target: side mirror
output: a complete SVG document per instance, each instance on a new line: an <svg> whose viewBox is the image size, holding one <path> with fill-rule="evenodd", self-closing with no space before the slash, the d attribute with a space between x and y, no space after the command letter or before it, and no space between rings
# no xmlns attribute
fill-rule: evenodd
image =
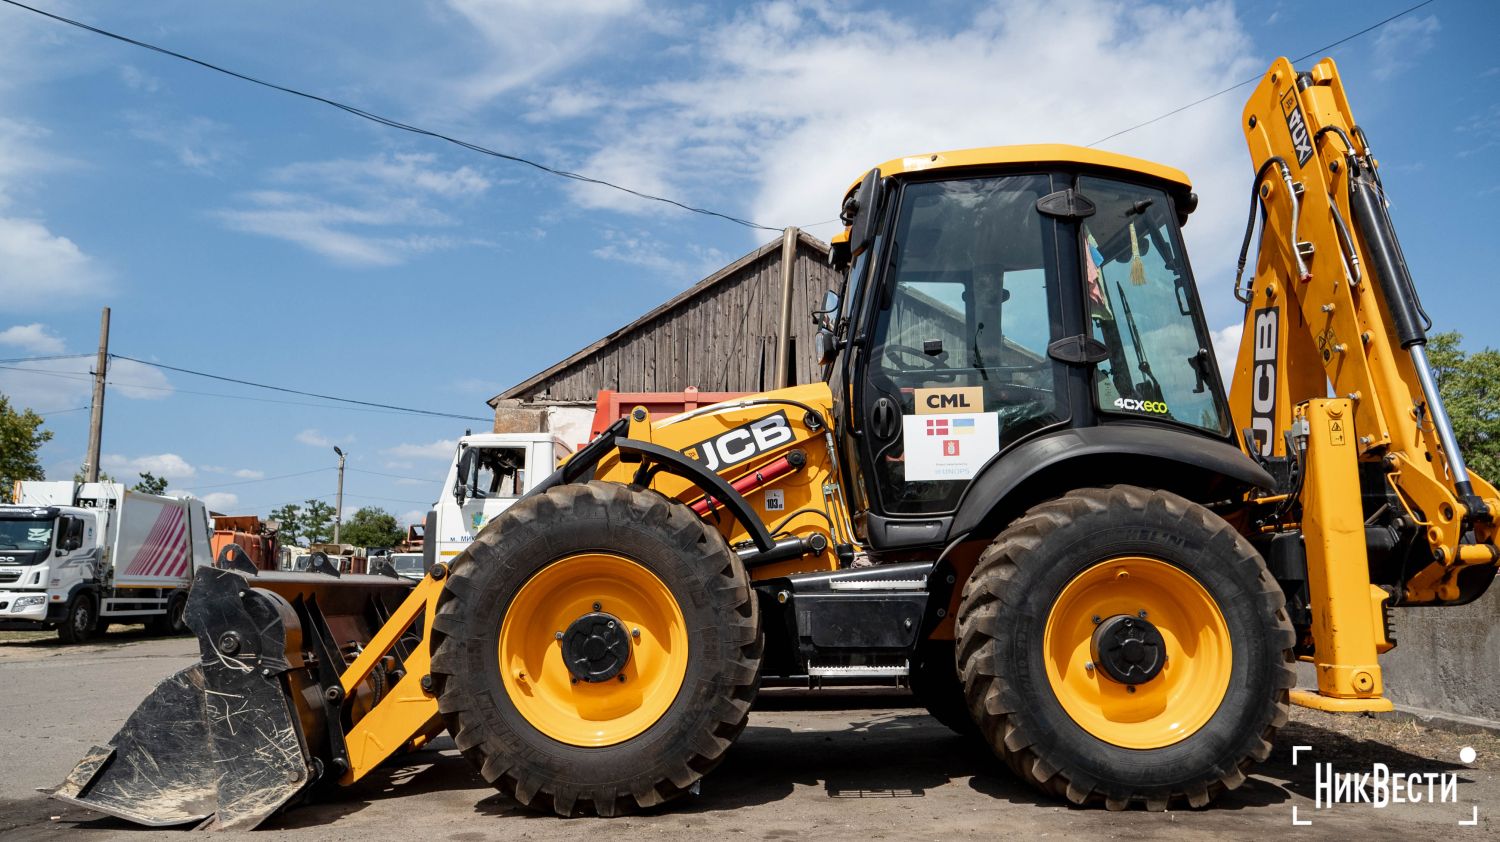
<svg viewBox="0 0 1500 842"><path fill-rule="evenodd" d="M836 338L832 331L827 329L821 329L815 334L814 341L817 364L821 367L827 367L833 362L837 355L838 345Z"/></svg>
<svg viewBox="0 0 1500 842"><path fill-rule="evenodd" d="M841 300L838 292L833 290L827 290L820 309L813 311L813 323L822 331L833 332L841 304Z"/></svg>
<svg viewBox="0 0 1500 842"><path fill-rule="evenodd" d="M476 456L475 450L465 448L459 457L455 485L453 489L453 495L458 505L462 507L468 496L469 485L473 472Z"/></svg>
<svg viewBox="0 0 1500 842"><path fill-rule="evenodd" d="M59 524L59 537L58 546L59 550L69 552L79 549L82 545L83 522L79 519L71 517L64 517Z"/></svg>
<svg viewBox="0 0 1500 842"><path fill-rule="evenodd" d="M881 181L879 169L873 169L867 172L854 194L845 202L842 218L851 226L849 238L849 255L851 259L859 255L868 248L874 236L876 219L880 201Z"/></svg>

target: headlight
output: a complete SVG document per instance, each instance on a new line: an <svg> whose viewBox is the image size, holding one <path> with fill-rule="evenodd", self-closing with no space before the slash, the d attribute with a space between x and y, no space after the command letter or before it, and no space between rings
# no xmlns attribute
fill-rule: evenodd
<svg viewBox="0 0 1500 842"><path fill-rule="evenodd" d="M27 595L16 598L12 604L11 608L12 612L19 612L31 607L45 604L46 600L45 595Z"/></svg>

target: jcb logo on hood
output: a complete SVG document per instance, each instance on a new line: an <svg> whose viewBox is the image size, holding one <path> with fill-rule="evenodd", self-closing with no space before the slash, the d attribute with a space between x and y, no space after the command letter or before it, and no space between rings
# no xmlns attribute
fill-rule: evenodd
<svg viewBox="0 0 1500 842"><path fill-rule="evenodd" d="M793 440L794 435L784 410L737 427L707 440L683 449L683 453L716 473L722 469L742 462Z"/></svg>
<svg viewBox="0 0 1500 842"><path fill-rule="evenodd" d="M1145 401L1128 398L1117 398L1114 402L1115 407L1123 410L1145 412L1157 414L1168 414L1169 410L1165 402Z"/></svg>

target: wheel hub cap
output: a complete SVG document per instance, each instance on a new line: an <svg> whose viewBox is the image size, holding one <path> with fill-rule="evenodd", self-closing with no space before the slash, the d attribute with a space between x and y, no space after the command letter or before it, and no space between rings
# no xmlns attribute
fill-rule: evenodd
<svg viewBox="0 0 1500 842"><path fill-rule="evenodd" d="M616 677L628 662L630 654L630 638L621 621L609 613L596 611L583 615L573 622L564 633L562 640L562 651L569 673L578 680L593 683L607 681Z"/></svg>
<svg viewBox="0 0 1500 842"><path fill-rule="evenodd" d="M1165 642L1156 627L1144 619L1123 615L1115 615L1103 621L1096 627L1091 640L1091 653L1094 663L1110 678L1125 685L1140 685L1159 675L1165 660Z"/></svg>

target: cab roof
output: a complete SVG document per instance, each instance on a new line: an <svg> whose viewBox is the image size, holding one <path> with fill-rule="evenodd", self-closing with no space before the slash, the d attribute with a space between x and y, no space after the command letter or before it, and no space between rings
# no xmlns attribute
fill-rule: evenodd
<svg viewBox="0 0 1500 842"><path fill-rule="evenodd" d="M1122 154L1065 144L1027 144L1023 145L1000 146L944 151L905 156L882 163L879 167L882 177L935 170L1004 165L1057 163L1087 167L1107 168L1133 172L1179 185L1184 190L1192 189L1188 176L1178 169Z"/></svg>

